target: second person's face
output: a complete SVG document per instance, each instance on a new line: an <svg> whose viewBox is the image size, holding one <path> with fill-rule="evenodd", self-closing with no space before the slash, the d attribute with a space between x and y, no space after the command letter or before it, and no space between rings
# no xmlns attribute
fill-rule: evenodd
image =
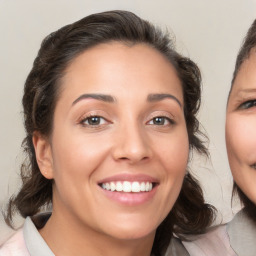
<svg viewBox="0 0 256 256"><path fill-rule="evenodd" d="M129 46L119 43L109 43L100 45L85 51L70 64L62 81L60 96L55 110L53 132L51 138L52 176L54 180L53 197L53 211L66 217L71 222L80 223L86 230L122 239L135 239L147 236L154 236L155 230L171 210L177 198L181 188L188 160L189 144L183 109L184 105L182 87L174 68L159 52L144 44Z"/></svg>
<svg viewBox="0 0 256 256"><path fill-rule="evenodd" d="M254 48L247 60L245 60L240 69L234 82L230 96L227 109L226 124L226 139L227 149L231 170L235 181L244 193L256 204L256 53Z"/></svg>

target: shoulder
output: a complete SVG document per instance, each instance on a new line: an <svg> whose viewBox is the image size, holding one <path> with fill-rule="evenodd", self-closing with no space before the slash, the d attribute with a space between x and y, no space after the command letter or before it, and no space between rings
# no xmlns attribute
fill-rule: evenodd
<svg viewBox="0 0 256 256"><path fill-rule="evenodd" d="M214 227L209 229L205 234L192 236L188 236L186 241L182 241L183 244L191 256L214 256L219 255L232 256L236 256L236 255L232 248L231 249L229 238L226 229L226 225L218 225L220 226Z"/></svg>
<svg viewBox="0 0 256 256"><path fill-rule="evenodd" d="M36 228L43 226L48 219L50 215L48 214L39 214L31 218L27 217L21 230L20 229L10 238L2 245L0 247L0 256L54 256L54 255ZM40 248L40 250L37 249Z"/></svg>
<svg viewBox="0 0 256 256"><path fill-rule="evenodd" d="M247 216L243 210L241 210L241 211L237 213L233 219L227 225L227 231L230 241L232 247L237 254L243 256L255 256L256 254L256 223Z"/></svg>
<svg viewBox="0 0 256 256"><path fill-rule="evenodd" d="M30 256L26 247L23 233L23 229L20 229L0 247L0 256Z"/></svg>

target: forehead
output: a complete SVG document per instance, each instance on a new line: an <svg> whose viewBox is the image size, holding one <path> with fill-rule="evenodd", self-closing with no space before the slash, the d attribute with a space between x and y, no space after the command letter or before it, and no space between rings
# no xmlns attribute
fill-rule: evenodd
<svg viewBox="0 0 256 256"><path fill-rule="evenodd" d="M256 52L254 48L247 59L245 59L240 68L234 81L230 95L230 99L231 98L235 96L251 90L256 88Z"/></svg>
<svg viewBox="0 0 256 256"><path fill-rule="evenodd" d="M136 44L130 45L118 42L112 42L98 45L85 51L75 58L67 68L64 76L62 80L62 91L67 90L65 91L73 92L77 89L96 93L98 92L112 94L113 91L122 90L132 91L132 86L137 86L136 90L144 88L145 94L149 90L157 90L163 93L167 90L172 90L179 94L181 102L183 99L182 86L175 69L168 59L157 50L145 44Z"/></svg>
<svg viewBox="0 0 256 256"><path fill-rule="evenodd" d="M94 46L86 50L80 54L68 65L67 70L69 72L80 67L80 68L87 67L87 68L94 67L94 65L103 66L104 68L111 67L117 62L119 62L118 65L126 66L128 69L131 62L134 67L136 67L139 65L147 63L144 67L146 69L155 69L156 66L160 65L165 66L165 69L171 69L176 72L173 66L166 56L160 52L156 49L149 45L144 43L135 43L123 42L111 41L113 42L104 43Z"/></svg>

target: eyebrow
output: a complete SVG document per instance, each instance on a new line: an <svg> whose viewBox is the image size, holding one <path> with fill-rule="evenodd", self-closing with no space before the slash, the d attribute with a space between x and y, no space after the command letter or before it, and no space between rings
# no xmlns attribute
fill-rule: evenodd
<svg viewBox="0 0 256 256"><path fill-rule="evenodd" d="M74 105L80 101L86 99L94 99L99 100L105 102L111 103L116 102L116 100L113 96L104 94L97 94L93 93L91 94L83 94L76 99L72 104L73 105ZM177 102L180 107L182 108L182 104L174 95L162 93L160 94L149 94L147 98L147 101L150 102L154 102L163 100L167 98L172 99Z"/></svg>
<svg viewBox="0 0 256 256"><path fill-rule="evenodd" d="M237 94L245 93L249 94L247 93L252 93L256 92L256 89L254 88L249 88L245 89L239 90Z"/></svg>
<svg viewBox="0 0 256 256"><path fill-rule="evenodd" d="M233 88L232 88L228 96L227 105L226 103L226 108L228 108L229 103L231 99L236 102L241 103L241 99L242 100L247 97L249 97L247 96L253 93L256 93L256 89L254 88L249 88L241 89L236 91L235 92Z"/></svg>
<svg viewBox="0 0 256 256"><path fill-rule="evenodd" d="M233 96L231 97L236 98L243 98L247 95L249 95L256 92L256 89L254 88L245 88L247 89L242 89L232 92ZM231 96L231 92L228 99L228 103L229 101Z"/></svg>
<svg viewBox="0 0 256 256"><path fill-rule="evenodd" d="M93 99L100 100L100 101L112 103L116 101L115 98L110 95L100 94L96 94L92 93L94 94L83 94L76 99L72 104L73 105L74 105L80 101L84 99L91 99L89 98Z"/></svg>
<svg viewBox="0 0 256 256"><path fill-rule="evenodd" d="M149 94L147 98L147 101L152 102L160 101L165 99L167 98L175 100L179 105L182 109L182 105L180 101L173 95L169 94L164 94L165 93L161 94Z"/></svg>

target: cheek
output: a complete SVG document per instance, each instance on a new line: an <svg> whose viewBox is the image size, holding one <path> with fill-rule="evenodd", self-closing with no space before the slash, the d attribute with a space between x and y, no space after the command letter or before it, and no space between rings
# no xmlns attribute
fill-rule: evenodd
<svg viewBox="0 0 256 256"><path fill-rule="evenodd" d="M73 136L69 136L65 138L61 138L55 135L55 138L53 150L54 178L57 184L59 182L64 182L70 184L78 184L86 181L88 183L92 182L92 176L94 171L105 157L109 149L103 146L99 147L99 140L98 142L85 136Z"/></svg>
<svg viewBox="0 0 256 256"><path fill-rule="evenodd" d="M179 129L169 136L163 135L163 137L160 135L150 141L151 145L155 144L154 145L154 159L157 161L153 161L152 165L156 164L156 170L159 170L159 174L161 178L161 186L159 186L159 193L161 200L158 201L158 208L154 210L156 214L154 216L161 216L159 223L163 220L171 210L180 192L184 177L185 173L187 169L189 150L188 134L187 133L186 127L183 128Z"/></svg>
<svg viewBox="0 0 256 256"><path fill-rule="evenodd" d="M159 155L161 158L166 169L169 173L172 176L183 177L187 167L189 151L189 145L187 132L185 128L183 129L182 129L168 140L166 138L162 145L159 149Z"/></svg>
<svg viewBox="0 0 256 256"><path fill-rule="evenodd" d="M251 115L246 115L230 114L227 116L226 127L226 139L227 149L230 167L233 175L234 179L240 188L245 194L248 197L255 203L256 201L256 186L255 188L256 175L255 170L250 167L250 165L256 162L256 135L255 128L256 122L255 118Z"/></svg>
<svg viewBox="0 0 256 256"><path fill-rule="evenodd" d="M236 164L251 164L251 161L255 160L256 152L256 134L255 130L256 124L256 119L249 116L245 116L234 114L227 117L226 128L226 138L227 150L231 168Z"/></svg>

